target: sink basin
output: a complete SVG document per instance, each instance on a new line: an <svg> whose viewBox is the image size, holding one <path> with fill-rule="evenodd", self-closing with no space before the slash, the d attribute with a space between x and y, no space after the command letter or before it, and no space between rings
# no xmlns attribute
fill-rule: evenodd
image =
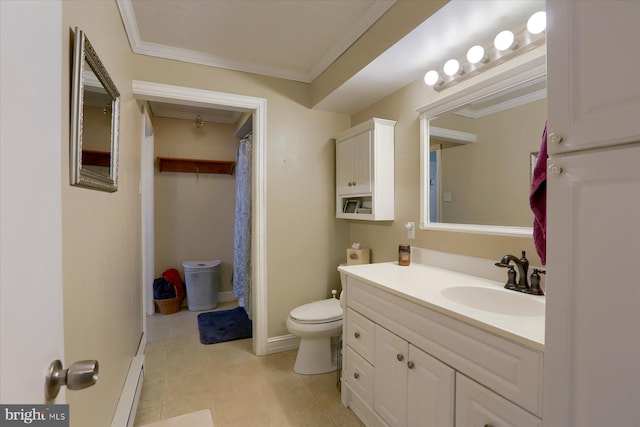
<svg viewBox="0 0 640 427"><path fill-rule="evenodd" d="M472 308L500 314L516 316L543 316L545 313L545 304L541 301L535 299L523 294L514 291L468 286L454 286L441 291L442 296L457 303L465 305Z"/></svg>

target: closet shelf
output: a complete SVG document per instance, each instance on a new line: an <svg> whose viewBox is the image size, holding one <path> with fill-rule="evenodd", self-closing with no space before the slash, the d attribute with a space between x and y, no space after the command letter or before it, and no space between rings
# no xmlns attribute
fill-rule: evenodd
<svg viewBox="0 0 640 427"><path fill-rule="evenodd" d="M235 165L235 161L202 160L200 159L190 159L174 158L158 157L159 167L159 172L178 172L197 173L220 174L227 174L231 175L234 173Z"/></svg>

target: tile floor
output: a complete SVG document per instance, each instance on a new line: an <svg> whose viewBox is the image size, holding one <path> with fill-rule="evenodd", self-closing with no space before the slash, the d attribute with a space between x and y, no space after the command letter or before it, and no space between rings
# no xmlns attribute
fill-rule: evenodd
<svg viewBox="0 0 640 427"><path fill-rule="evenodd" d="M239 340L211 345L200 345L197 324L197 312L183 311L169 315L156 314L147 318L148 341L146 347L145 376L134 426L140 426L160 420L204 409L210 409L215 427L276 427L326 426L363 427L352 411L341 404L335 373L307 376L295 374L292 370L296 354L296 350L264 356L257 356L252 353L252 339ZM235 303L221 303L216 309L232 309Z"/></svg>

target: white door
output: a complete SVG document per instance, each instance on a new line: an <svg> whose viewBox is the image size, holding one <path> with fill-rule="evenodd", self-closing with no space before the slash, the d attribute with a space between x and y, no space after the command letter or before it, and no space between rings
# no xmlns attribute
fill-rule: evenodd
<svg viewBox="0 0 640 427"><path fill-rule="evenodd" d="M154 132L149 112L145 104L142 108L142 120L141 127L143 134L141 138L141 182L142 204L142 257L143 261L142 270L143 327L144 336L146 337L146 315L153 315L155 311L153 296L153 285L155 265L154 256L155 252L154 247L154 140Z"/></svg>
<svg viewBox="0 0 640 427"><path fill-rule="evenodd" d="M453 427L454 423L455 379L455 371L450 367L410 344L407 364L408 370L408 426L430 426Z"/></svg>
<svg viewBox="0 0 640 427"><path fill-rule="evenodd" d="M640 290L636 269L640 256L640 144L549 159L551 171L548 177L547 271L546 338L544 360L544 396L554 396L544 400L544 417L549 426L568 425L588 427L605 425L616 426L639 425L640 371L638 367L640 359L640 311Z"/></svg>
<svg viewBox="0 0 640 427"><path fill-rule="evenodd" d="M352 194L366 194L372 191L371 163L372 155L372 144L373 130L369 130L354 137L351 143L353 146L353 173Z"/></svg>
<svg viewBox="0 0 640 427"><path fill-rule="evenodd" d="M376 325L375 340L375 349L374 396L374 409L390 427L407 425L407 370L408 342L380 326Z"/></svg>
<svg viewBox="0 0 640 427"><path fill-rule="evenodd" d="M635 141L640 139L640 86L638 82L639 64L637 28L640 19L640 1L593 1L547 1L548 28L547 32L548 92L548 129L551 143L548 148L550 156L557 153Z"/></svg>
<svg viewBox="0 0 640 427"><path fill-rule="evenodd" d="M62 302L62 235L61 220L62 150L61 146L62 124L61 100L62 64L62 25L62 2L58 0L47 1L13 2L0 1L0 153L0 404L44 404L44 387L45 373L51 361L58 359L64 361L63 311ZM65 403L63 389L55 403Z"/></svg>

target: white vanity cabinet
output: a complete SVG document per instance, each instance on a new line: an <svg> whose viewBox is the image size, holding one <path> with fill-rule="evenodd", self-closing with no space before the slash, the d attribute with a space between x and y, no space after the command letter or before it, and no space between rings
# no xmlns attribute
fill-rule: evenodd
<svg viewBox="0 0 640 427"><path fill-rule="evenodd" d="M348 274L345 290L346 306L343 329L345 346L343 366L342 395L343 403L351 408L367 426L410 426L467 427L471 425L500 427L505 426L541 426L541 394L542 352L520 345L400 296L379 286L375 286Z"/></svg>
<svg viewBox="0 0 640 427"><path fill-rule="evenodd" d="M549 1L547 5L548 99L549 161L547 188L547 322L544 383L544 408L545 424L551 426L571 425L584 427L640 425L640 369L640 342L638 338L640 295L635 267L640 257L640 94L637 28L640 21L640 1Z"/></svg>
<svg viewBox="0 0 640 427"><path fill-rule="evenodd" d="M348 219L379 220L394 220L394 131L395 121L374 118L346 131L336 138L336 217Z"/></svg>

